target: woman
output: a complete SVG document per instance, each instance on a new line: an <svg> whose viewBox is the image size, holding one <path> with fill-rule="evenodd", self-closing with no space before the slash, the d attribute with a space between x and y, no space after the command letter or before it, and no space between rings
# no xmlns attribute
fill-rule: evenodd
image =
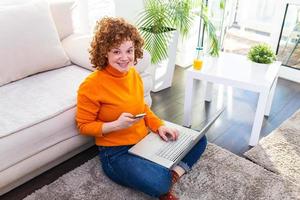
<svg viewBox="0 0 300 200"><path fill-rule="evenodd" d="M144 43L136 28L121 18L105 18L96 24L95 35L91 44L90 56L91 62L97 70L89 75L81 85L78 92L77 115L76 117L78 128L81 134L94 136L96 145L99 147L99 155L102 167L106 175L111 179L117 183L143 192L149 195L163 199L177 199L171 192L172 185L185 173L189 171L192 166L199 158L204 151L206 146L206 137L202 138L195 146L182 160L177 166L170 170L159 165L128 153L128 149L139 141L148 134L148 129L158 134L163 140L168 141L168 137L175 141L179 135L178 130L164 126L163 122L154 114L144 100L143 83L138 73L133 66L137 63L137 59L142 57L143 53L142 48ZM145 117L134 118L134 115L145 113Z"/></svg>

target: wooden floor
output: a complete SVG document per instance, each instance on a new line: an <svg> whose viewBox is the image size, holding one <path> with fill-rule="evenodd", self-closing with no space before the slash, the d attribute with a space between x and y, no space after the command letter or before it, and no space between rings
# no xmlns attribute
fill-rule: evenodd
<svg viewBox="0 0 300 200"><path fill-rule="evenodd" d="M196 96L194 102L193 113L192 128L199 131L204 125L206 121L210 117L221 107L225 105L225 110L216 122L212 126L207 133L208 141L216 144L240 156L249 149L248 142L254 117L258 95L255 93L238 89L226 88L219 86L214 86L213 99L212 103L203 103L203 95L202 84L198 82L197 87L199 91ZM261 133L261 137L268 135L273 130L300 108L300 84L279 78L271 110L270 116L264 120ZM175 71L173 83L172 87L156 93L152 93L153 104L152 109L157 115L163 119L179 124L183 122L184 87L185 69L178 67ZM97 149L93 147L67 161L28 182L6 194L0 197L1 200L17 200L25 197L33 192L37 189L52 182L62 175L87 161L97 155ZM223 89L224 94L220 93Z"/></svg>

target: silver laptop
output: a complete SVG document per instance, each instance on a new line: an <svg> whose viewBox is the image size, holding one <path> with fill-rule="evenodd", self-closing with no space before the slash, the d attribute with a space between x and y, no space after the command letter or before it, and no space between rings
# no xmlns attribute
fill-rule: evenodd
<svg viewBox="0 0 300 200"><path fill-rule="evenodd" d="M172 141L166 142L162 140L158 134L151 132L139 142L129 149L129 153L139 156L168 168L171 168L177 164L190 150L205 134L209 128L220 115L223 112L224 108L219 111L213 117L205 126L200 132L169 122L165 121L165 125L169 127L173 127L179 130L179 136L176 141Z"/></svg>

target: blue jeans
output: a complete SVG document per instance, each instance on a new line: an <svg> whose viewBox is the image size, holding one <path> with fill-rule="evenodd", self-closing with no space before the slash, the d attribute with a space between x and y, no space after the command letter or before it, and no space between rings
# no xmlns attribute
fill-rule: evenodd
<svg viewBox="0 0 300 200"><path fill-rule="evenodd" d="M128 149L132 146L125 146L107 147L99 146L99 155L103 170L108 177L115 182L121 185L135 189L143 192L151 196L158 197L162 195L167 193L172 185L171 182L171 174L169 169L147 160L134 155L128 153ZM204 151L207 144L207 140L205 135L190 151L181 161L179 165L187 171L193 166L200 157Z"/></svg>

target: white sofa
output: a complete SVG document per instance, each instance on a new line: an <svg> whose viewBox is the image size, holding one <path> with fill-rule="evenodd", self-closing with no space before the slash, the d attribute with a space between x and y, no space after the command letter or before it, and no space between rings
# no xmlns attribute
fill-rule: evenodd
<svg viewBox="0 0 300 200"><path fill-rule="evenodd" d="M92 138L79 135L75 125L76 98L78 86L91 71L88 56L88 51L91 35L82 35L73 33L72 10L74 3L70 1L50 3L50 10L48 3L41 0L29 1L21 1L1 0L0 5L0 42L0 164L0 196L5 193L93 145L94 142ZM152 84L151 75L147 72L147 68L150 64L150 55L145 53L144 58L140 60L137 68L141 75L145 86L145 100L151 105L150 91Z"/></svg>

